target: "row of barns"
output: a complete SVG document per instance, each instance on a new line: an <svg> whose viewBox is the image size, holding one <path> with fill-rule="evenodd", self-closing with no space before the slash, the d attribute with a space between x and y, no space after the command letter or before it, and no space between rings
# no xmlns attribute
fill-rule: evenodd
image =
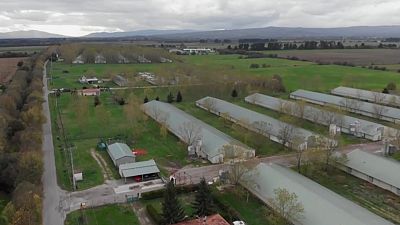
<svg viewBox="0 0 400 225"><path fill-rule="evenodd" d="M333 225L340 224L393 225L393 224L303 176L291 170L276 164L260 163L247 175L242 185L265 203L270 205L276 188L284 188L297 195L304 208L303 218L293 224L318 225L322 224ZM255 155L255 150L238 141L170 104L157 101L151 101L142 105L146 114L164 126L181 140L187 144L189 153L207 159L212 163L229 163L231 159L252 159ZM316 140L323 139L334 143L334 141L313 132L289 124L268 116L220 99L210 97L206 97L196 101L196 106L229 120L266 137L275 142L286 145L292 148L305 150L312 147ZM308 120L329 127L334 123L342 132L374 141L381 140L386 127L382 125L331 111L327 108L305 105L302 114L298 109L298 103L260 94L254 94L245 98L246 102ZM400 171L400 164L390 159L359 150L354 150L346 154L346 160L340 163L337 167L350 174L400 196L400 174L394 171ZM280 137L280 132L285 126L295 131L297 138L295 143L284 143ZM226 148L234 152L226 151Z"/></svg>
<svg viewBox="0 0 400 225"><path fill-rule="evenodd" d="M155 57L157 58L152 57L152 59L147 58L145 55L139 55L133 54L128 56L128 55L119 54L115 56L106 58L103 54L95 54L92 59L92 57L85 57L84 55L80 54L72 61L72 64L83 64L88 63L101 64L114 63L123 64L138 63L142 64L157 63L168 63L172 62L172 60L161 56Z"/></svg>

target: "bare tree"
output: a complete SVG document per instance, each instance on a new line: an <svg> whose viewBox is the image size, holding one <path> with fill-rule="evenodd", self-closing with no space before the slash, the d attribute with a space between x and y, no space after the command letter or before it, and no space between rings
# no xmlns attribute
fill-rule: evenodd
<svg viewBox="0 0 400 225"><path fill-rule="evenodd" d="M375 92L373 92L373 98L374 102L378 104L382 104L385 97L383 93Z"/></svg>
<svg viewBox="0 0 400 225"><path fill-rule="evenodd" d="M363 104L363 102L353 99L345 98L344 99L340 101L340 105L348 111L359 111L361 107Z"/></svg>
<svg viewBox="0 0 400 225"><path fill-rule="evenodd" d="M242 183L246 184L247 182L247 177L257 164L257 163L250 161L236 161L238 162L231 163L229 167L229 179L230 183L236 186L237 186Z"/></svg>
<svg viewBox="0 0 400 225"><path fill-rule="evenodd" d="M190 146L191 145L192 145L197 141L201 139L201 126L200 126L197 124L196 123L187 121L188 122L185 122L180 126L178 131L181 137L186 144Z"/></svg>
<svg viewBox="0 0 400 225"><path fill-rule="evenodd" d="M296 152L296 155L297 169L299 173L301 170L301 166L303 158L303 154L306 150L307 146L306 145L305 139L299 136L295 136L292 141L292 144L293 148Z"/></svg>
<svg viewBox="0 0 400 225"><path fill-rule="evenodd" d="M374 104L373 107L373 113L375 117L375 118L380 119L381 119L384 113L388 111L388 110L385 106L377 104Z"/></svg>
<svg viewBox="0 0 400 225"><path fill-rule="evenodd" d="M300 118L304 118L306 105L305 101L301 100L295 103L294 104L293 114L294 114Z"/></svg>
<svg viewBox="0 0 400 225"><path fill-rule="evenodd" d="M270 135L273 128L273 125L270 123L263 121L257 121L253 123L253 127L258 130L258 132L262 135L267 137L270 138Z"/></svg>
<svg viewBox="0 0 400 225"><path fill-rule="evenodd" d="M295 193L290 193L287 189L283 188L279 188L274 190L274 194L275 194L273 199L271 199L271 204L276 213L282 218L280 225L281 224L290 225L290 224L298 222L302 217L304 212L304 208L302 204L302 203L299 202L298 197Z"/></svg>
<svg viewBox="0 0 400 225"><path fill-rule="evenodd" d="M208 98L204 100L202 105L210 112L212 111L216 111L216 101L214 99Z"/></svg>
<svg viewBox="0 0 400 225"><path fill-rule="evenodd" d="M295 132L295 128L292 126L288 124L284 123L282 123L278 133L278 138L281 142L283 146L284 149L286 146L291 147L291 142L294 136Z"/></svg>

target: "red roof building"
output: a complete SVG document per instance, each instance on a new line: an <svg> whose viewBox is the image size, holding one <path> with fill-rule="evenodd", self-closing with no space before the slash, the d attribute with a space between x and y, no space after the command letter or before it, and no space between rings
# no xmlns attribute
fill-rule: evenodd
<svg viewBox="0 0 400 225"><path fill-rule="evenodd" d="M192 220L184 221L173 225L230 225L222 216L218 214L213 214L215 215L208 216L204 218L201 218Z"/></svg>
<svg viewBox="0 0 400 225"><path fill-rule="evenodd" d="M79 95L86 96L99 96L100 94L100 89L81 89L83 90L79 90L78 93Z"/></svg>

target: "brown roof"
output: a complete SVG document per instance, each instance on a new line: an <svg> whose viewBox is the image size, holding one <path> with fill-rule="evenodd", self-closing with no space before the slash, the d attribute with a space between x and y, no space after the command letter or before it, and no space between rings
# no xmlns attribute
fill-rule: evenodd
<svg viewBox="0 0 400 225"><path fill-rule="evenodd" d="M213 214L215 215L208 216L207 215L205 224L204 223L203 218L191 220L185 221L175 224L174 225L226 225L230 225L222 216L218 214Z"/></svg>

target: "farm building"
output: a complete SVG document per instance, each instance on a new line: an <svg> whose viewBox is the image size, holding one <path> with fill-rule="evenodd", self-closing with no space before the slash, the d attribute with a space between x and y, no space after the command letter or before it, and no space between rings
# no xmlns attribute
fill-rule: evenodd
<svg viewBox="0 0 400 225"><path fill-rule="evenodd" d="M241 125L248 129L261 134L269 138L273 141L283 144L282 142L285 141L285 145L297 149L306 149L314 143L318 135L304 129L296 127L273 118L247 109L225 101L211 97L206 97L197 101L196 100L196 105L217 115L223 117ZM283 137L283 135L291 136L289 137ZM296 144L292 143L296 140Z"/></svg>
<svg viewBox="0 0 400 225"><path fill-rule="evenodd" d="M358 99L374 103L387 105L389 106L400 107L400 96L382 93L380 92L376 92L365 90L346 87L341 86L331 90L331 94Z"/></svg>
<svg viewBox="0 0 400 225"><path fill-rule="evenodd" d="M144 112L158 122L164 124L168 130L188 145L188 153L193 152L199 157L207 159L212 163L219 163L226 162L230 159L237 160L251 158L255 156L255 150L248 147L238 141L209 125L182 111L172 105L154 100L144 104L142 108Z"/></svg>
<svg viewBox="0 0 400 225"><path fill-rule="evenodd" d="M291 93L290 98L294 99L303 100L312 103L324 106L326 105L330 106L334 106L347 111L359 114L366 116L396 123L400 123L400 109L380 105L372 103L365 102L358 100L346 98L341 97L332 95L309 91L303 90L298 90Z"/></svg>
<svg viewBox="0 0 400 225"><path fill-rule="evenodd" d="M113 77L113 82L117 85L123 87L123 86L127 86L128 84L128 80L122 76L121 75L117 75Z"/></svg>
<svg viewBox="0 0 400 225"><path fill-rule="evenodd" d="M94 77L90 77L82 76L79 80L80 83L83 84L96 84L101 82L98 78Z"/></svg>
<svg viewBox="0 0 400 225"><path fill-rule="evenodd" d="M231 225L219 214L213 214L215 215L210 215L203 218L194 219L192 220L188 220L174 224L175 225Z"/></svg>
<svg viewBox="0 0 400 225"><path fill-rule="evenodd" d="M101 89L81 89L83 90L79 90L77 91L78 95L85 96L100 96L101 91L99 90Z"/></svg>
<svg viewBox="0 0 400 225"><path fill-rule="evenodd" d="M137 59L138 62L141 63L151 63L151 60L150 60L144 57L146 56L142 55L139 55Z"/></svg>
<svg viewBox="0 0 400 225"><path fill-rule="evenodd" d="M266 204L271 206L271 199L275 197L274 190L281 188L285 188L288 192L297 194L299 202L303 205L304 211L298 221L291 221L298 225L387 225L392 225L394 224L376 215L364 208L352 202L292 170L276 164L272 164L260 163L246 176L247 180L243 184L246 188Z"/></svg>
<svg viewBox="0 0 400 225"><path fill-rule="evenodd" d="M132 178L137 182L145 181L159 178L159 175L160 171L156 164L154 160L147 160L149 161L144 161L136 162L121 164L119 167L119 173L120 175L124 180L126 183L127 179Z"/></svg>
<svg viewBox="0 0 400 225"><path fill-rule="evenodd" d="M396 195L400 195L400 163L390 159L380 156L369 153L356 149L346 154L347 159L343 166L338 166L343 170L348 173L382 188L390 191L396 194Z"/></svg>
<svg viewBox="0 0 400 225"><path fill-rule="evenodd" d="M72 62L72 64L84 64L85 63L82 55L78 55Z"/></svg>
<svg viewBox="0 0 400 225"><path fill-rule="evenodd" d="M312 122L327 126L333 127L336 130L332 131L335 133L339 130L344 133L350 134L359 137L374 141L382 140L383 135L386 127L380 124L360 119L330 111L307 105L301 105L295 102L284 100L261 94L256 93L245 98L245 101L249 103L258 105L276 111L285 113L308 120Z"/></svg>
<svg viewBox="0 0 400 225"><path fill-rule="evenodd" d="M115 166L118 167L123 164L130 163L134 163L135 161L135 156L132 152L132 151L129 147L129 146L124 143L114 143L107 146L107 151Z"/></svg>
<svg viewBox="0 0 400 225"><path fill-rule="evenodd" d="M99 54L98 53L95 57L95 62L94 60L95 64L105 64L107 63L105 57L103 55Z"/></svg>

